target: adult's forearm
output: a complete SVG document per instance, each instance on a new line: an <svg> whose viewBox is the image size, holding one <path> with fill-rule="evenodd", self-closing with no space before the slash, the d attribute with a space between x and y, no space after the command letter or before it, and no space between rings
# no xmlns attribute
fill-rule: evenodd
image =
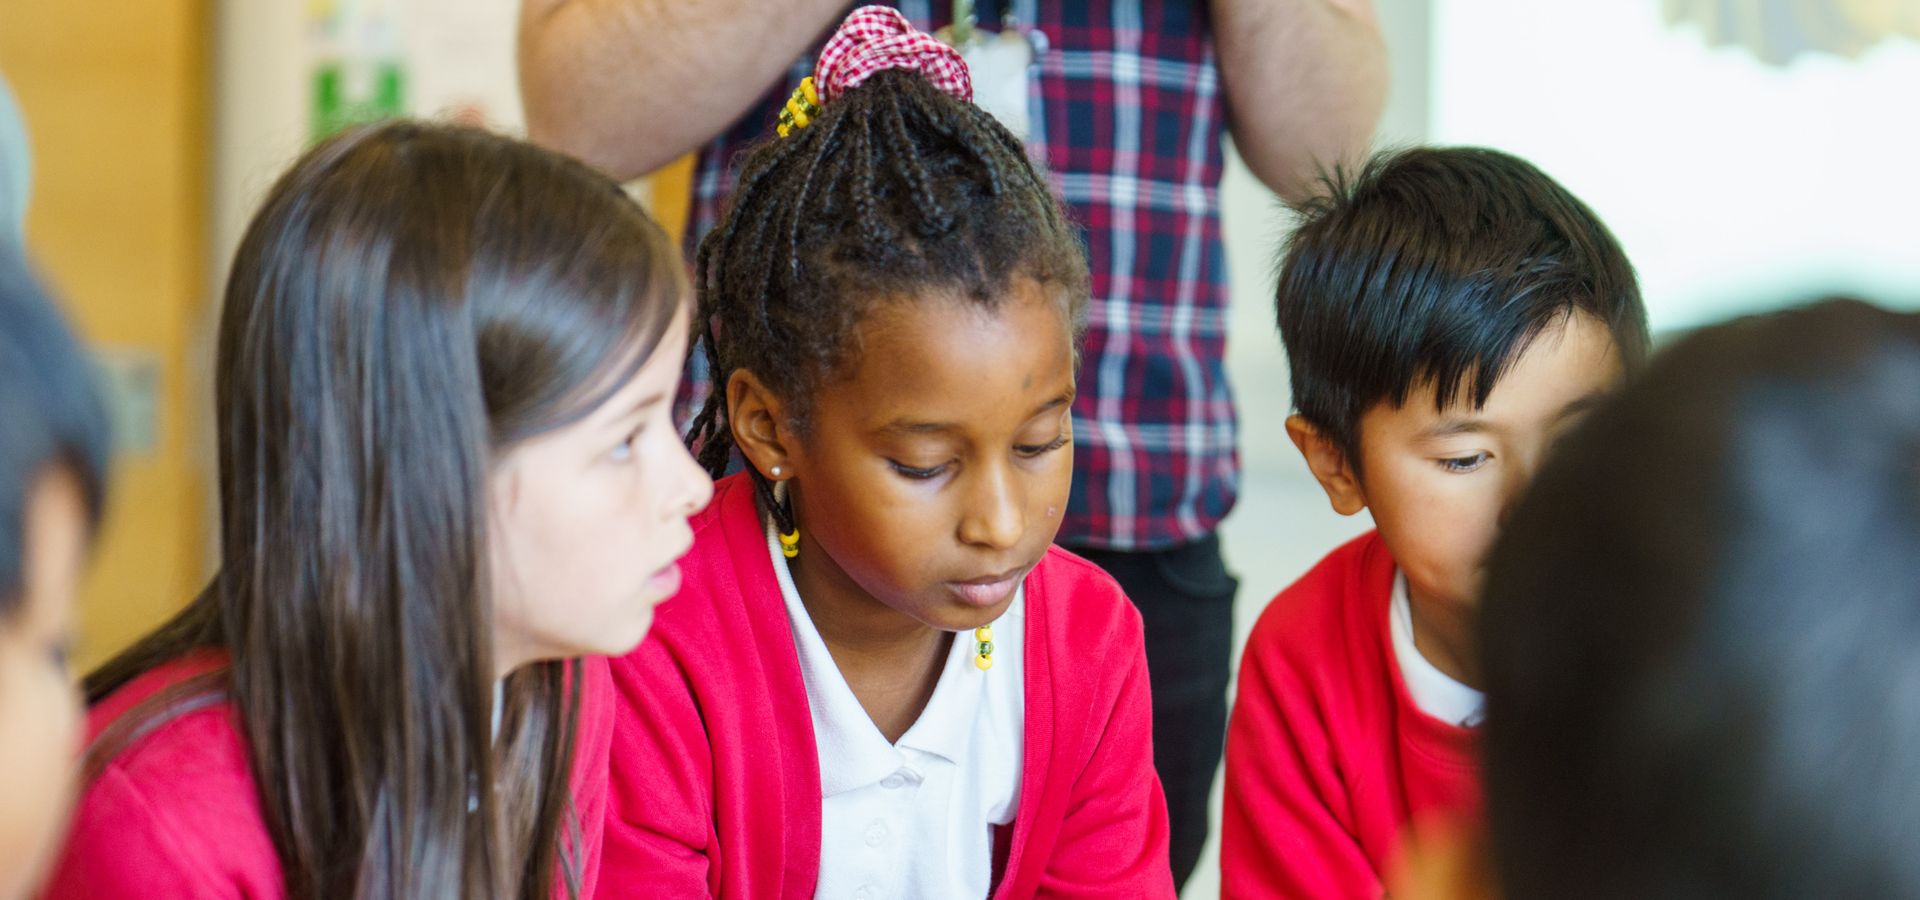
<svg viewBox="0 0 1920 900"><path fill-rule="evenodd" d="M723 131L802 55L847 6L847 0L523 0L519 33L520 80L530 139L575 155L623 180L644 175L699 147Z"/></svg>
<svg viewBox="0 0 1920 900"><path fill-rule="evenodd" d="M1371 0L1211 0L1214 33L1235 145L1255 175L1282 197L1295 202L1315 193L1321 172L1365 158L1384 105L1388 84L1387 53Z"/></svg>

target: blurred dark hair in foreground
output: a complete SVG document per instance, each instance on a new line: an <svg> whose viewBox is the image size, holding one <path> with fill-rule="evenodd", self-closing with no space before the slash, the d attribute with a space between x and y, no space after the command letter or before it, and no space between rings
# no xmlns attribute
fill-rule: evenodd
<svg viewBox="0 0 1920 900"><path fill-rule="evenodd" d="M1490 564L1482 625L1489 707L1485 734L1491 849L1505 896L1517 898L1691 898L1920 897L1920 468L1920 320L1846 299L1702 329L1658 356L1645 374L1568 438L1513 516Z"/></svg>

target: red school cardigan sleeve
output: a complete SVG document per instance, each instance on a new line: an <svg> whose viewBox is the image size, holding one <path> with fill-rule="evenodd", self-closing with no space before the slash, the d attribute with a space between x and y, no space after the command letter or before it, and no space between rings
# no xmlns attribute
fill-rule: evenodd
<svg viewBox="0 0 1920 900"><path fill-rule="evenodd" d="M717 482L713 503L693 520L694 548L681 561L684 589L659 609L653 628L639 649L613 662L612 670L619 697L610 775L611 795L600 893L609 897L711 897L720 900L801 900L812 897L819 869L820 783L809 709L785 606L780 596L750 480L739 474Z"/></svg>
<svg viewBox="0 0 1920 900"><path fill-rule="evenodd" d="M40 896L49 900L64 898L95 898L105 900L158 897L242 898L250 893L197 852L197 841L182 841L172 823L156 808L150 797L118 768L109 768L86 790L85 801L78 809L64 852ZM272 888L267 883L255 887Z"/></svg>
<svg viewBox="0 0 1920 900"><path fill-rule="evenodd" d="M1029 605L1030 628L1042 628L1046 655L1029 654L1026 788L1035 810L1027 834L1014 836L1018 856L998 898L1175 898L1168 855L1168 822L1163 790L1153 765L1151 704L1140 616L1110 577L1091 564L1057 548L1050 555L1040 604Z"/></svg>
<svg viewBox="0 0 1920 900"><path fill-rule="evenodd" d="M1339 715L1322 704L1329 692L1317 687L1315 661L1346 656L1335 620L1347 567L1340 565L1356 554L1341 550L1276 598L1258 620L1245 650L1226 745L1226 777L1221 854L1223 899L1233 900L1275 898L1312 898L1330 900L1378 900L1385 892L1374 865L1347 824L1352 819L1348 785L1335 763L1337 755L1330 726Z"/></svg>
<svg viewBox="0 0 1920 900"><path fill-rule="evenodd" d="M1045 898L1174 897L1168 853L1169 832L1163 789L1152 767L1151 709L1143 650L1136 652L1121 681L1121 692L1106 730L1075 785L1074 798L1061 830L1060 849L1048 867L1036 896Z"/></svg>
<svg viewBox="0 0 1920 900"><path fill-rule="evenodd" d="M599 885L605 896L629 896L642 885L651 897L701 897L710 896L710 842L715 815L712 807L713 757L701 716L685 686L673 684L686 676L662 648L652 640L613 668L618 707L625 712L615 717L614 752L632 764L613 764L609 778L610 800Z"/></svg>
<svg viewBox="0 0 1920 900"><path fill-rule="evenodd" d="M236 712L221 699L202 697L182 701L183 709L152 724L102 765L98 775L80 789L68 837L40 897L50 898L144 898L148 897L271 898L285 896L281 867L264 822ZM88 711L89 743L97 742L123 716L142 706L154 694L225 665L225 654L199 653L158 666L128 683Z"/></svg>

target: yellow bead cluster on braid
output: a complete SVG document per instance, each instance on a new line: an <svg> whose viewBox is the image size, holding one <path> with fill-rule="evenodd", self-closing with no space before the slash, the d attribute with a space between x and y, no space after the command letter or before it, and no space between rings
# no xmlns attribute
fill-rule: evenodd
<svg viewBox="0 0 1920 900"><path fill-rule="evenodd" d="M979 670L986 671L992 667L993 639L993 632L990 625L976 627L975 634L976 639L974 663Z"/></svg>
<svg viewBox="0 0 1920 900"><path fill-rule="evenodd" d="M779 114L777 121L777 132L780 138L788 137L793 132L807 127L822 110L812 76L808 76L802 80Z"/></svg>

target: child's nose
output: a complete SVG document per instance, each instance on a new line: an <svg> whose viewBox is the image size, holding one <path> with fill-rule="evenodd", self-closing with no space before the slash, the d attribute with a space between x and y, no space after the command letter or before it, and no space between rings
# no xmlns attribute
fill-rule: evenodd
<svg viewBox="0 0 1920 900"><path fill-rule="evenodd" d="M1014 547L1024 533L1024 512L1018 477L1002 464L976 468L960 525L959 538L963 543L999 550Z"/></svg>

